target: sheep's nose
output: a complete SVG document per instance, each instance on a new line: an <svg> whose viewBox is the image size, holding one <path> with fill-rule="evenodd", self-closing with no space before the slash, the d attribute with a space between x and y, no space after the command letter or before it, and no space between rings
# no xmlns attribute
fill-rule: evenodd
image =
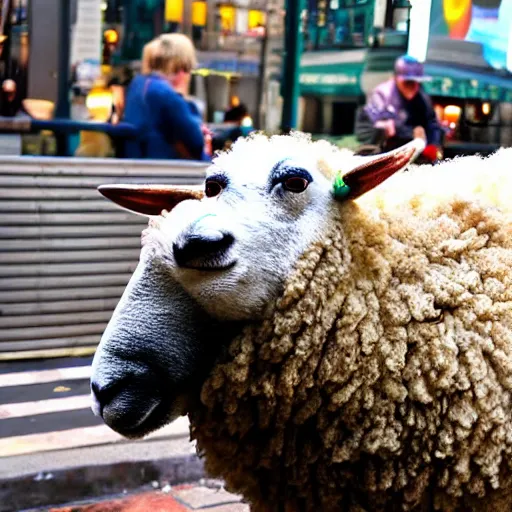
<svg viewBox="0 0 512 512"><path fill-rule="evenodd" d="M222 259L222 258L234 242L234 237L230 234L224 233L217 230L204 230L200 233L185 235L181 240L173 244L173 251L176 264L181 267L186 267L196 263L200 265L206 260Z"/></svg>
<svg viewBox="0 0 512 512"><path fill-rule="evenodd" d="M91 381L91 387L92 409L95 415L101 417L103 414L103 407L107 404L115 397L116 393L114 386L108 385L104 386L99 383L95 381Z"/></svg>

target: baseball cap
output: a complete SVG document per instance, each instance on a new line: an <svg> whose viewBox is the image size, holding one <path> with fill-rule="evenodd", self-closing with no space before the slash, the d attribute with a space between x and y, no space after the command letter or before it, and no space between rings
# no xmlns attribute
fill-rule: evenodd
<svg viewBox="0 0 512 512"><path fill-rule="evenodd" d="M419 61L413 57L405 55L398 58L395 62L394 71L396 76L401 78L405 80L420 82L424 82L428 81L432 78L427 76L424 73L424 65Z"/></svg>

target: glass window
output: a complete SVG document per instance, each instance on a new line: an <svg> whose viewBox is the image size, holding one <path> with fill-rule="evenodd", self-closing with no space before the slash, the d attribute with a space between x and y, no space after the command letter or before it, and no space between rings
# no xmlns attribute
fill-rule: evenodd
<svg viewBox="0 0 512 512"><path fill-rule="evenodd" d="M304 32L305 42L306 51L361 47L366 45L373 18L373 5L367 0L311 0L307 3L309 8L305 20L305 28Z"/></svg>

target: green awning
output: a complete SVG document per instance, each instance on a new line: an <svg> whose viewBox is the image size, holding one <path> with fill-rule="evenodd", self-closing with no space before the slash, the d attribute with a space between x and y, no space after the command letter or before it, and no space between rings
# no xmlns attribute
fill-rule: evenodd
<svg viewBox="0 0 512 512"><path fill-rule="evenodd" d="M469 99L473 98L490 101L512 102L512 75L507 75L491 70L487 72L477 72L446 65L427 63L425 67L425 73L432 77L432 81L424 83L424 88L428 94L438 96L453 97Z"/></svg>
<svg viewBox="0 0 512 512"><path fill-rule="evenodd" d="M364 62L349 62L347 63L325 64L301 66L299 82L300 82L300 95L356 96L362 95L360 79L364 66Z"/></svg>

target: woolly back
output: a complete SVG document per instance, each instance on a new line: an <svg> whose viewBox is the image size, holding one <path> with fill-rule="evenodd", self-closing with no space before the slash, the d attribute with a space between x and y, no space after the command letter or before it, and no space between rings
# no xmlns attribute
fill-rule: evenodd
<svg viewBox="0 0 512 512"><path fill-rule="evenodd" d="M231 489L244 494L253 504L253 511L307 510L412 510L427 497L446 511L455 510L463 496L483 497L490 488L500 486L510 468L512 437L511 394L512 378L512 223L496 200L478 201L445 198L429 204L407 199L399 207L387 208L376 195L340 207L339 216L323 241L312 246L298 262L270 316L260 324L247 326L217 363L202 389L201 401L191 413L191 434L206 457L206 469L214 476L223 477ZM440 491L428 497L431 485L440 485Z"/></svg>

